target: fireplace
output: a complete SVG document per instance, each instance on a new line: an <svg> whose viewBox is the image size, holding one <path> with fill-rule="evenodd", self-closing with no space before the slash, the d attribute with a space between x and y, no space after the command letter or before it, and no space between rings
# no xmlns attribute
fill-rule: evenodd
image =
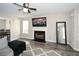
<svg viewBox="0 0 79 59"><path fill-rule="evenodd" d="M45 42L45 31L34 31L34 41Z"/></svg>

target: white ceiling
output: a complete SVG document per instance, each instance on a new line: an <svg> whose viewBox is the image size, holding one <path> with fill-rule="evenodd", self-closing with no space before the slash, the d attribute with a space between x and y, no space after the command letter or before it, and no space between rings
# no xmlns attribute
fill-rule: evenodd
<svg viewBox="0 0 79 59"><path fill-rule="evenodd" d="M41 14L39 15L44 14L58 13L65 13L70 11L75 8L79 7L79 3L30 3L30 7L36 8L38 10L36 11L32 11L32 14L30 15L34 15ZM18 17L16 16L20 17L25 16L27 15L22 12L17 10L17 9L21 8L13 4L9 3L0 3L0 16L5 17L14 16Z"/></svg>

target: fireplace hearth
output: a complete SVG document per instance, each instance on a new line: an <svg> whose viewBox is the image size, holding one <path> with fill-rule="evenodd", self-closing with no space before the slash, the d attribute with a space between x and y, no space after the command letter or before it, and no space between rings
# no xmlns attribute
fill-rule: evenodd
<svg viewBox="0 0 79 59"><path fill-rule="evenodd" d="M34 31L34 41L43 42L45 42L45 31Z"/></svg>

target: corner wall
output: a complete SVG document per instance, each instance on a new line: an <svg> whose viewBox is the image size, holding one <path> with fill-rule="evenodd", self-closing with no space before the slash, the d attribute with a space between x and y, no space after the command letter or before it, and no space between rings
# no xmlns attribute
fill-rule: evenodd
<svg viewBox="0 0 79 59"><path fill-rule="evenodd" d="M17 20L11 19L6 19L6 29L10 29L10 36L11 34L10 40L12 41L20 38L20 20L16 19Z"/></svg>
<svg viewBox="0 0 79 59"><path fill-rule="evenodd" d="M69 21L68 19L69 23L69 44L74 50L79 51L79 36L78 38L79 34L79 9L75 9L71 11L69 17Z"/></svg>

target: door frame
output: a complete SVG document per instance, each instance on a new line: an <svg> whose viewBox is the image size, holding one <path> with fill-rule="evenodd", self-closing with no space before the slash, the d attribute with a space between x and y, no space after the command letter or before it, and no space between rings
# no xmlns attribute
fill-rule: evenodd
<svg viewBox="0 0 79 59"><path fill-rule="evenodd" d="M65 44L63 45L67 45L67 39L66 28L66 22L65 21L63 22L56 22L56 43L58 44L62 44L64 43L59 43L58 40L58 33L57 28L58 30L57 24L60 23L64 23L65 31Z"/></svg>

